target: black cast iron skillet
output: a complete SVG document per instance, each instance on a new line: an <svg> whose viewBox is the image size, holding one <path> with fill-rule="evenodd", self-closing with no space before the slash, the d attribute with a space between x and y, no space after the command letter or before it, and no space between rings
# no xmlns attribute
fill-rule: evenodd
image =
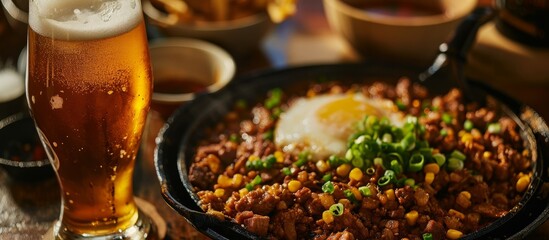
<svg viewBox="0 0 549 240"><path fill-rule="evenodd" d="M415 69L383 65L372 63L356 64L317 65L267 71L243 78L235 81L217 93L200 96L195 100L179 108L169 120L159 134L160 141L155 156L155 164L161 185L162 194L168 204L182 215L201 232L215 239L254 239L255 235L250 233L240 226L228 220L222 221L203 213L197 204L199 199L193 191L187 175L187 169L193 158L197 142L203 135L203 129L216 123L229 111L237 100L242 99L252 102L256 101L269 90L276 87L285 88L316 81L337 80L355 82L383 81L395 84L399 77L419 73ZM471 239L520 239L544 222L548 218L549 204L548 192L549 188L548 168L549 164L549 130L544 120L531 108L479 82L471 81L470 83L475 93L484 96L491 96L503 104L505 111L518 122L522 129L524 139L535 154L534 172L532 182L520 204L507 214L490 225L464 237ZM446 75L443 71L433 76L434 80L425 83L431 94L436 95L444 93L452 86L439 77Z"/></svg>
<svg viewBox="0 0 549 240"><path fill-rule="evenodd" d="M317 81L336 80L346 82L384 81L394 83L402 76L418 76L421 71L403 66L396 66L373 62L368 63L309 66L265 71L251 75L235 81L217 93L198 97L195 101L178 109L161 131L159 135L160 142L155 153L155 162L163 196L169 205L177 211L201 232L215 239L254 239L258 237L229 220L223 221L203 213L197 204L199 199L194 192L187 175L188 167L193 159L196 142L203 137L202 129L217 123L231 108L236 101L240 99L255 102L269 90L276 87L293 88ZM465 236L466 239L520 239L544 222L549 216L548 182L549 150L549 130L543 119L529 107L481 83L463 77L461 67L465 62L465 56L479 27L490 18L490 12L485 9L478 9L460 25L456 35L449 44L448 50L440 53L454 62L450 62L451 67L442 67L449 62L442 62L423 84L427 87L432 95L443 94L453 87L461 88L468 97L475 100L491 96L501 103L503 111L515 119L522 129L523 137L528 146L535 152L534 177L522 201L506 215L484 228Z"/></svg>

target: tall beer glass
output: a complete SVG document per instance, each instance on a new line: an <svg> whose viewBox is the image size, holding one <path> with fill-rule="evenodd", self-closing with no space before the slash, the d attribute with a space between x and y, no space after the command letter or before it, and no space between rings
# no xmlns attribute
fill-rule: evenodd
<svg viewBox="0 0 549 240"><path fill-rule="evenodd" d="M27 100L49 158L56 171L62 191L62 203L61 218L54 227L54 234L57 239L141 239L151 237L152 224L149 218L138 210L133 198L132 187L132 178L138 147L149 106L152 84L147 42L140 0L31 0L29 6Z"/></svg>

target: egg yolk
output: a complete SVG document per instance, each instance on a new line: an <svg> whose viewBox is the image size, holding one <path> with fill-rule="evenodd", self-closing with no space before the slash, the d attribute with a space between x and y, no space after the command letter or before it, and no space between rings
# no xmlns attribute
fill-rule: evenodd
<svg viewBox="0 0 549 240"><path fill-rule="evenodd" d="M379 109L363 101L358 100L352 96L348 96L343 98L333 101L322 106L316 113L316 117L322 122L329 125L336 124L342 127L352 127L352 124L361 120L367 115L383 116Z"/></svg>

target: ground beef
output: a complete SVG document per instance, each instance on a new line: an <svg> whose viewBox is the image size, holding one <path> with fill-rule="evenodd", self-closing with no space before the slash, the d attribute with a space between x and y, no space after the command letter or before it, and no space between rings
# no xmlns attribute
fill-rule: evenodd
<svg viewBox="0 0 549 240"><path fill-rule="evenodd" d="M189 179L201 201L200 206L207 212L220 212L259 236L271 239L421 239L424 233L431 233L434 239L445 239L447 229L455 229L466 234L477 230L504 215L520 201L523 192L516 190L517 183L520 178L531 176L532 158L530 151L524 147L517 124L510 118L503 116L496 106L491 105L479 107L475 104L463 104L460 90L454 89L443 95L429 98L427 89L403 77L395 86L382 83L345 85L336 82L316 83L306 89L292 93L284 93L277 105L267 107L262 100L248 108L239 107L227 114L223 122L204 130L206 136L199 142L193 162L189 169ZM304 159L294 152L287 152L274 144L272 135L281 112L288 108L297 96L314 97L318 94L362 93L365 97L392 100L395 104L394 108L408 115L418 117L417 142L417 150L447 156L444 163L429 182L425 171L397 173L395 181L382 185L378 182L388 167L382 164L374 165L368 174L366 167L354 166L342 156L332 159ZM451 169L447 166L454 150L464 154L463 169ZM358 180L350 178L350 171L355 167L360 169L364 176ZM494 133L487 130L490 124L497 124L498 131ZM343 211L335 213L331 208L337 204L343 207ZM431 155L426 155L425 164L435 162ZM474 129L466 129L464 121L469 121ZM370 157L364 163L372 164L376 157ZM330 189L324 188L328 179L331 183ZM412 221L409 216L415 214ZM347 168L340 167L347 164Z"/></svg>

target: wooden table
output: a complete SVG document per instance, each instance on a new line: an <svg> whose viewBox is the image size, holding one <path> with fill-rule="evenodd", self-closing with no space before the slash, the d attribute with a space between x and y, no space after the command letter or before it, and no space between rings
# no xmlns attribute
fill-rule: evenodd
<svg viewBox="0 0 549 240"><path fill-rule="evenodd" d="M242 75L259 69L274 68L322 63L333 63L355 61L363 59L352 50L346 42L328 28L319 0L300 0L298 7L298 15L286 22L277 26L265 40L260 48L250 57L237 61L238 75ZM11 180L1 168L0 171L0 239L25 239L29 240L38 239L48 230L58 216L60 203L58 186L54 178L35 183L27 183ZM197 232L180 216L166 204L161 197L158 182L154 170L151 156L138 159L135 176L135 195L147 201L156 207L157 212L166 221L168 229L166 239L204 239L203 235ZM525 86L518 82L508 84L502 90L530 105L540 113L545 119L549 119L549 108L544 105L549 99L549 86ZM24 35L14 33L9 34L3 24L3 16L0 14L0 50L1 62L7 58L16 56L25 43ZM549 235L549 221L530 235L529 239L542 239ZM521 86L520 91L513 90L517 85Z"/></svg>

